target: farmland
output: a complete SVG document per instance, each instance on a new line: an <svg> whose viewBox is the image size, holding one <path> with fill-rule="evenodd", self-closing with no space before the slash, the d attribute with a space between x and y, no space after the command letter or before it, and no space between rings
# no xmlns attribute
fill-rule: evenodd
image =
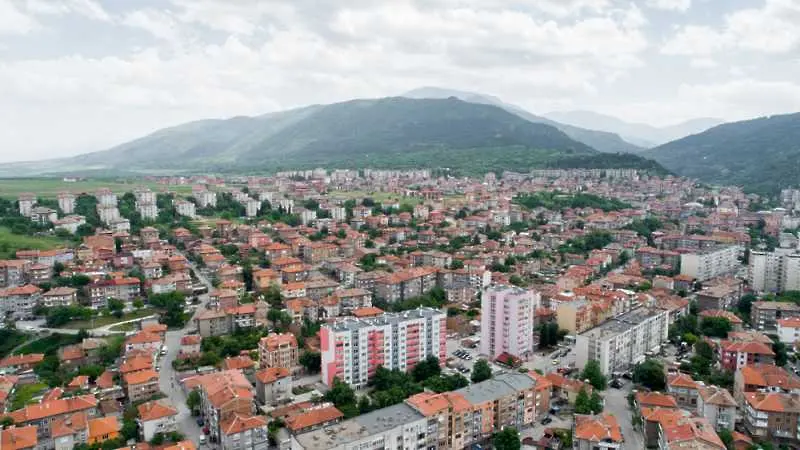
<svg viewBox="0 0 800 450"><path fill-rule="evenodd" d="M16 199L22 193L33 193L40 197L49 198L55 198L59 191L69 191L77 194L87 192L93 192L101 188L108 188L119 194L130 191L137 187L146 187L161 193L166 188L171 191L185 194L191 192L191 185L178 185L167 186L148 181L132 179L128 180L118 179L104 179L70 182L66 182L59 178L28 178L12 179L0 179L0 197Z"/></svg>
<svg viewBox="0 0 800 450"><path fill-rule="evenodd" d="M0 259L7 259L12 258L16 251L21 249L42 250L47 250L69 246L68 242L55 237L45 236L30 236L17 234L13 234L7 227L0 227Z"/></svg>

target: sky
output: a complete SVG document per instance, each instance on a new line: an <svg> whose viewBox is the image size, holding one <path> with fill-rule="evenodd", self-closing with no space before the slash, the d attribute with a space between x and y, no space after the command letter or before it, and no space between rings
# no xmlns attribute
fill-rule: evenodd
<svg viewBox="0 0 800 450"><path fill-rule="evenodd" d="M47 159L105 149L165 127L197 119L254 115L311 104L397 95L421 86L437 86L490 94L539 114L557 110L590 110L632 121L663 125L697 117L717 117L728 121L800 110L800 0L110 0L0 0L0 162Z"/></svg>

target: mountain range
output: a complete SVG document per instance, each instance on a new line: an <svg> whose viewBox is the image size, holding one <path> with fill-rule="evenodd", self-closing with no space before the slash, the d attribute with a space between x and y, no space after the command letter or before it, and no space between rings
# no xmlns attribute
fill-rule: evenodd
<svg viewBox="0 0 800 450"><path fill-rule="evenodd" d="M646 151L642 155L656 160L675 173L713 183L740 185L751 191L773 195L782 188L800 186L800 113L782 115L778 115L719 125L701 133L683 138Z"/></svg>
<svg viewBox="0 0 800 450"><path fill-rule="evenodd" d="M374 100L355 100L327 105L318 105L254 117L236 117L225 120L203 120L169 128L107 150L44 163L39 166L60 172L124 170L155 173L181 171L257 171L324 166L329 167L443 167L455 169L460 173L484 173L489 170L526 170L532 167L633 167L664 171L655 163L636 156L605 155L550 125L532 122L495 105L468 102L452 97L441 99L419 99L394 97ZM37 164L10 164L5 170L16 173Z"/></svg>
<svg viewBox="0 0 800 450"><path fill-rule="evenodd" d="M565 124L595 130L600 130L618 135L625 140L641 147L650 148L691 135L705 131L723 123L721 119L707 118L698 118L665 127L658 127L641 123L630 123L614 117L589 111L579 111L552 112L544 115L550 119Z"/></svg>

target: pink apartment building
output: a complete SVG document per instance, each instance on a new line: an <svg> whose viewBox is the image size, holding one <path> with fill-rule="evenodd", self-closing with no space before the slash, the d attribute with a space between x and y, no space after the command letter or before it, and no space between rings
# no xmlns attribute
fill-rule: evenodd
<svg viewBox="0 0 800 450"><path fill-rule="evenodd" d="M487 355L493 360L505 353L524 359L531 357L534 351L534 316L536 308L540 301L540 294L517 287L500 285L495 285L486 289L482 295L481 316L481 354Z"/></svg>
<svg viewBox="0 0 800 450"><path fill-rule="evenodd" d="M417 363L431 356L437 357L443 366L446 356L446 315L438 310L430 308L421 308L400 313L388 313L368 318L347 318L334 323L323 325L320 332L322 359L322 381L330 387L336 377L356 388L363 388L374 375L379 365L389 369L397 369L404 372L410 371Z"/></svg>

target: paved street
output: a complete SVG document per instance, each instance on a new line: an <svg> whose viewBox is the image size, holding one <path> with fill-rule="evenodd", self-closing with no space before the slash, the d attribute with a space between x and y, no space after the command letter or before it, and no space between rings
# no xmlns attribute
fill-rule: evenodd
<svg viewBox="0 0 800 450"><path fill-rule="evenodd" d="M630 392L631 384L629 382L621 389L608 388L603 394L605 401L605 406L604 411L615 416L620 425L624 440L624 449L642 449L644 444L643 438L641 432L634 430L631 421L632 416L627 397Z"/></svg>

